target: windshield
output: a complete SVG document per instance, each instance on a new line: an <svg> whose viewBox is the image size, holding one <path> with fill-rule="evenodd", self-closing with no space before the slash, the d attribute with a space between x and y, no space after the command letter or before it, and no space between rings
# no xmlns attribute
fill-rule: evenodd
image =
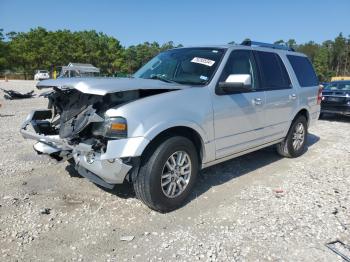
<svg viewBox="0 0 350 262"><path fill-rule="evenodd" d="M176 82L181 84L200 85L205 85L210 81L224 53L225 49L201 48L182 48L180 49L173 49L159 54L138 70L133 76L137 78L154 79L162 80L168 82Z"/></svg>
<svg viewBox="0 0 350 262"><path fill-rule="evenodd" d="M38 72L43 73L47 73L49 72L45 70L41 70Z"/></svg>
<svg viewBox="0 0 350 262"><path fill-rule="evenodd" d="M324 87L325 90L350 90L350 81L348 82L343 82L331 83Z"/></svg>

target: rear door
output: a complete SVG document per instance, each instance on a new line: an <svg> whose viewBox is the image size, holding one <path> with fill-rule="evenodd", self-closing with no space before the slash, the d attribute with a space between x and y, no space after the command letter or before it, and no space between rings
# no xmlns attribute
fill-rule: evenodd
<svg viewBox="0 0 350 262"><path fill-rule="evenodd" d="M254 91L245 93L220 95L214 94L213 99L216 154L217 159L252 148L260 144L263 138L265 93L259 90L259 83L256 64L252 50L233 50L221 75L219 82L225 81L230 74L250 74L252 79L252 84Z"/></svg>
<svg viewBox="0 0 350 262"><path fill-rule="evenodd" d="M266 121L264 135L265 133L265 142L270 142L284 137L289 128L292 115L298 105L297 94L296 90L292 86L291 81L285 66L280 56L276 52L254 51L259 69L261 80L261 87L265 92L266 96L265 109L265 117Z"/></svg>
<svg viewBox="0 0 350 262"><path fill-rule="evenodd" d="M309 116L311 121L317 120L319 116L320 107L318 99L319 88L319 84L317 76L309 59L305 56L298 54L289 54L286 56L295 74L296 79L295 81L299 88L298 98L300 106L306 107L308 110L310 115Z"/></svg>

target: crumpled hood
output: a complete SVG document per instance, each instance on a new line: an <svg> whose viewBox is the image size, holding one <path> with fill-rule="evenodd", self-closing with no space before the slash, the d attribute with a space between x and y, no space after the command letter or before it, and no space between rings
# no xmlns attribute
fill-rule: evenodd
<svg viewBox="0 0 350 262"><path fill-rule="evenodd" d="M118 92L143 89L141 90L154 89L152 90L158 89L173 90L189 88L189 86L181 85L173 83L167 83L159 80L136 78L58 78L60 79L53 80L53 79L41 81L37 84L37 88L40 89L54 87L61 89L76 89L83 93L98 95L104 96L109 93L113 93Z"/></svg>

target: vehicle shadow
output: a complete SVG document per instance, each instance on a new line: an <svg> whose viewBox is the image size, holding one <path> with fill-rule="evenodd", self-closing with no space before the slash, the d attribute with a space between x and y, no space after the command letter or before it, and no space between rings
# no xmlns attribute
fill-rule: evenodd
<svg viewBox="0 0 350 262"><path fill-rule="evenodd" d="M197 182L192 193L186 202L185 205L209 190L213 187L223 184L231 180L239 177L256 170L262 167L278 161L284 158L276 153L275 146L271 146L233 159L205 169L200 172L197 178ZM98 187L104 191L124 199L136 197L132 186L129 182L125 182L120 185L116 185L113 189L109 189L96 185ZM320 140L320 138L314 134L308 133L308 142L306 151ZM81 177L71 164L66 167L67 172L73 177Z"/></svg>
<svg viewBox="0 0 350 262"><path fill-rule="evenodd" d="M188 203L201 195L209 190L213 187L223 184L231 180L239 177L249 173L258 169L262 167L278 161L284 158L278 154L275 146L271 146L230 160L229 160L203 170L201 172L196 185L193 192L189 198L187 202ZM308 151L308 149L318 142L321 138L311 133L309 133L308 136L306 149L304 153Z"/></svg>
<svg viewBox="0 0 350 262"><path fill-rule="evenodd" d="M230 160L229 160L203 170L202 170L198 179L197 184L191 196L187 201L190 202L213 187L223 184L231 180L239 177L256 170L262 167L278 161L284 158L276 152L276 146L271 146ZM313 134L309 132L307 142L307 146L304 153L315 144L320 140L320 137Z"/></svg>
<svg viewBox="0 0 350 262"><path fill-rule="evenodd" d="M320 137L315 135L311 133L308 133L307 145L306 150L306 151L320 140Z"/></svg>

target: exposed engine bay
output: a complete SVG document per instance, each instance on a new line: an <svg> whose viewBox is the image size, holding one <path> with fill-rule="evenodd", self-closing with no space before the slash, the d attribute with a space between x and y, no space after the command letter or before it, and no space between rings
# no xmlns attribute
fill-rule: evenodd
<svg viewBox="0 0 350 262"><path fill-rule="evenodd" d="M128 120L122 115L105 114L109 110L115 110L122 106L143 98L190 87L167 83L158 80L129 78L114 79L104 78L79 79L78 78L40 81L37 85L37 89L47 89L47 91L40 95L48 99L48 109L42 110L35 110L30 113L22 125L20 131L24 138L36 140L34 150L39 154L45 154L59 161L70 161L79 174L104 187L111 188L129 178L128 174L137 166L138 159L150 141L144 136L132 136L128 127Z"/></svg>
<svg viewBox="0 0 350 262"><path fill-rule="evenodd" d="M59 134L60 138L68 138L73 139L77 137L77 135L85 129L89 123L103 121L104 113L107 109L115 107L118 105L138 99L140 97L138 90L107 94L105 96L86 94L74 89L62 90L55 88L54 91L48 94L49 103L48 108L52 110L53 114L51 125L53 131ZM101 119L90 119L96 113ZM87 130L85 135L92 135L87 133Z"/></svg>
<svg viewBox="0 0 350 262"><path fill-rule="evenodd" d="M111 137L100 131L109 123L105 113L108 109L114 108L141 98L166 92L174 90L160 89L132 90L110 93L103 95L90 94L81 92L75 89L61 89L53 86L53 89L41 95L49 99L48 110L40 110L34 111L30 121L23 126L23 132L26 132L28 124L31 124L36 134L46 136L45 141L37 144L34 147L39 154L43 151L46 151L41 149L45 144L58 150L53 150L49 149L51 157L59 161L66 160L72 157L72 151L69 147L85 144L90 146L86 150L93 150L101 154L107 151L107 141L118 139L121 137L115 136ZM57 139L65 142L66 148L62 146L57 147ZM41 139L30 137L39 141ZM128 137L126 132L123 137Z"/></svg>
<svg viewBox="0 0 350 262"><path fill-rule="evenodd" d="M89 139L95 135L92 132L93 127L90 123L104 122L104 112L111 108L115 108L120 105L148 96L166 92L169 90L136 90L112 93L109 93L103 96L83 93L75 89L62 90L55 87L53 90L44 95L49 99L48 109L52 111L51 119L37 123L38 132L47 135L59 135L60 138L69 139L72 143L77 142L83 139Z"/></svg>

